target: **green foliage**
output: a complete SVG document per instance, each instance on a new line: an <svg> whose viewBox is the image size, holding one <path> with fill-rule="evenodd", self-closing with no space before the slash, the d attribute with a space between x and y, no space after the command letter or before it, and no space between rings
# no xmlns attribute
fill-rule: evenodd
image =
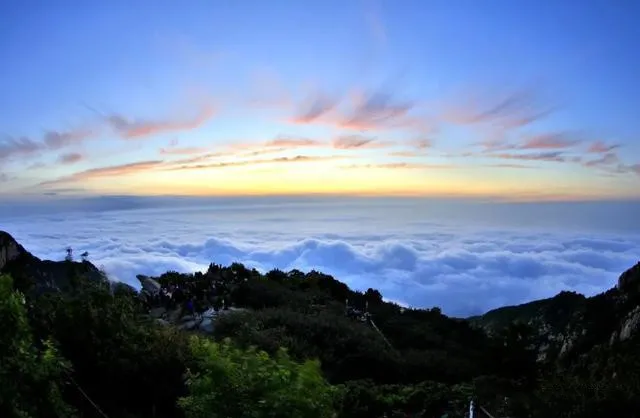
<svg viewBox="0 0 640 418"><path fill-rule="evenodd" d="M284 349L280 349L272 356L255 348L243 349L235 347L228 339L218 344L205 338L194 336L191 340L191 345L196 362L194 369L189 372L189 384L190 394L179 401L184 410L187 418L213 418L217 417L258 418L267 417L320 418L333 416L333 404L336 390L323 379L318 361L307 360L302 363L297 363L290 358Z"/></svg>
<svg viewBox="0 0 640 418"><path fill-rule="evenodd" d="M11 278L5 275L0 275L0 344L0 416L5 417L37 418L42 417L74 417L74 410L62 398L62 386L64 382L64 374L69 365L59 354L57 349L51 339L41 342L34 340L27 316L26 298L19 292L14 290Z"/></svg>
<svg viewBox="0 0 640 418"><path fill-rule="evenodd" d="M186 393L183 377L189 357L188 339L181 333L171 328L163 328L142 320L141 307L136 296L119 285L112 291L108 283L79 280L79 286L72 292L61 294L45 294L36 299L31 315L34 326L40 335L50 334L58 341L62 354L73 364L75 380L96 404L110 416L134 415L139 416L173 417L176 413L175 400ZM69 391L70 399L79 404L88 413L94 414L92 406L82 399L78 392Z"/></svg>

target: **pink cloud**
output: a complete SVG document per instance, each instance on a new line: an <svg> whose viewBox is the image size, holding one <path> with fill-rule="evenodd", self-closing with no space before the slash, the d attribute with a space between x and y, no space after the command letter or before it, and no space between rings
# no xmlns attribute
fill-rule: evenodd
<svg viewBox="0 0 640 418"><path fill-rule="evenodd" d="M567 159L562 152L539 152L541 153L527 154L504 153L490 154L489 156L494 158L516 160L542 161L563 162L567 161Z"/></svg>
<svg viewBox="0 0 640 418"><path fill-rule="evenodd" d="M592 153L608 153L613 150L618 148L621 146L618 144L607 144L602 141L596 141L591 144L587 151L587 152Z"/></svg>
<svg viewBox="0 0 640 418"><path fill-rule="evenodd" d="M590 167L607 166L611 165L618 164L620 161L618 157L615 153L610 152L605 154L601 157L597 159L588 161L584 163L585 166Z"/></svg>
<svg viewBox="0 0 640 418"><path fill-rule="evenodd" d="M336 107L339 102L339 100L323 94L319 94L311 99L310 99L309 103L305 104L301 113L293 118L291 122L298 124L307 124L312 123L332 111Z"/></svg>
<svg viewBox="0 0 640 418"><path fill-rule="evenodd" d="M512 91L497 97L492 94L479 99L470 97L457 99L454 104L450 106L441 114L446 121L457 124L466 125L484 123L494 124L509 129L523 127L546 117L555 110L557 106L542 105L539 92L532 88Z"/></svg>
<svg viewBox="0 0 640 418"><path fill-rule="evenodd" d="M313 147L327 145L323 142L318 140L308 138L298 137L293 137L281 135L274 139L266 142L263 146L272 147L288 147L292 148L303 147Z"/></svg>
<svg viewBox="0 0 640 418"><path fill-rule="evenodd" d="M363 149L382 148L390 145L386 143L377 142L375 137L368 137L361 135L350 135L346 136L340 136L335 138L332 142L332 146L337 149Z"/></svg>
<svg viewBox="0 0 640 418"><path fill-rule="evenodd" d="M160 160L154 160L152 161L143 161L119 165L116 165L101 167L90 169L75 173L69 176L63 177L53 180L45 181L38 184L41 186L52 185L86 180L99 177L107 177L120 176L149 170L151 169L160 167L164 162Z"/></svg>
<svg viewBox="0 0 640 418"><path fill-rule="evenodd" d="M549 133L526 137L517 142L507 140L505 137L491 138L477 144L484 147L486 152L513 150L564 150L585 142L581 139L575 138L566 133Z"/></svg>
<svg viewBox="0 0 640 418"><path fill-rule="evenodd" d="M555 134L546 134L534 136L527 139L520 145L516 148L525 150L532 149L563 149L570 148L583 142L582 140L574 138L570 138L566 133L557 133Z"/></svg>
<svg viewBox="0 0 640 418"><path fill-rule="evenodd" d="M195 129L207 122L214 116L215 112L214 106L206 105L194 118L182 120L173 119L161 120L136 120L128 119L120 115L113 114L107 117L107 123L123 137L127 139L135 139L153 135L171 132L186 131Z"/></svg>

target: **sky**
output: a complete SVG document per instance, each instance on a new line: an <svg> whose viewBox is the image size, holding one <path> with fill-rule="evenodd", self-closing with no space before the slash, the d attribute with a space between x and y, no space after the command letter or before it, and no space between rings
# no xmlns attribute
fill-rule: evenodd
<svg viewBox="0 0 640 418"><path fill-rule="evenodd" d="M526 201L637 200L640 196L640 107L639 2L631 1L471 0L294 0L122 1L97 2L28 0L0 2L0 200L15 202L54 196L165 195L212 196L329 194L458 197Z"/></svg>

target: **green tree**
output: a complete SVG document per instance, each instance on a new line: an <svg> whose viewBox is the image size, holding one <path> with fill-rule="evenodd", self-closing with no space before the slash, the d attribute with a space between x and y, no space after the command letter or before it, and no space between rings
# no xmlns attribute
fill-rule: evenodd
<svg viewBox="0 0 640 418"><path fill-rule="evenodd" d="M180 399L179 403L184 410L187 418L223 418L230 417L245 418L280 417L305 418L316 417L320 418L332 416L336 390L322 378L319 362L310 360L300 363L294 362L282 348L274 357L254 348L244 349L236 347L227 339L220 344L205 338L194 336L191 340L191 347L196 360L196 367L188 372L189 395Z"/></svg>
<svg viewBox="0 0 640 418"><path fill-rule="evenodd" d="M34 340L28 320L25 298L20 292L14 290L12 279L5 275L0 275L0 336L0 417L57 417L61 418L74 416L74 410L63 401L61 388L63 383L65 369L70 366L58 353L52 341L46 340L41 343Z"/></svg>

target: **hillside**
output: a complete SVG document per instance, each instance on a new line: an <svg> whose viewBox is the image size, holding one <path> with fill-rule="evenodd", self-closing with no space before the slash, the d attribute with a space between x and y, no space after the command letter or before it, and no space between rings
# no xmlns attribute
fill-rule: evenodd
<svg viewBox="0 0 640 418"><path fill-rule="evenodd" d="M614 350L627 341L635 338L640 328L640 262L620 276L616 287L595 296L588 298L573 292L563 292L553 297L516 306L505 307L493 310L481 316L470 318L470 322L490 333L494 332L514 323L524 324L530 327L541 359L548 361L561 361L565 363L570 359L587 355L593 351Z"/></svg>
<svg viewBox="0 0 640 418"><path fill-rule="evenodd" d="M359 293L332 277L316 271L307 272L273 270L264 275L237 263L227 267L211 263L207 271L190 274L168 272L158 277L138 276L144 288L140 293L125 285L111 285L89 261L44 261L33 256L6 233L0 233L0 272L13 275L13 287L27 294L27 319L35 340L51 340L70 367L68 372L91 400L83 399L63 377L56 402L71 406L80 416L96 416L94 403L110 416L160 417L233 416L317 416L365 417L400 416L463 416L471 399L497 416L527 417L568 416L637 416L639 383L640 263L621 276L617 287L592 298L569 292L523 305L501 308L467 320L449 318L438 310L405 309L385 301L375 288ZM270 357L279 370L289 369L288 376L307 376L314 389L302 395L300 381L268 380L272 369L252 369ZM211 388L209 379L184 381L190 371L199 370L198 376L206 376L214 370L230 374ZM228 409L225 416L199 412L232 407L236 401L255 415ZM235 366L247 376L263 376L256 381L233 373ZM256 357L250 346L264 351L269 357ZM310 412L308 401L327 412ZM316 376L310 359L319 359ZM283 415L275 413L287 398ZM267 402L271 412L258 412Z"/></svg>

